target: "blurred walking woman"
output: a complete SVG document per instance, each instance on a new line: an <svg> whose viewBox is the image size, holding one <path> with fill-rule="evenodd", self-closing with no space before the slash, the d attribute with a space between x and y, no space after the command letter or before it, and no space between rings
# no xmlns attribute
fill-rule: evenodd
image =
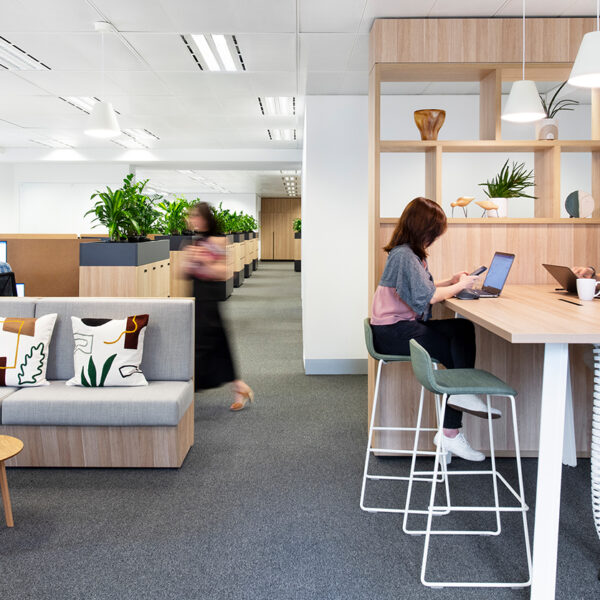
<svg viewBox="0 0 600 600"><path fill-rule="evenodd" d="M238 379L227 335L219 307L220 282L226 280L226 245L224 237L218 236L216 220L209 204L201 202L191 207L188 216L191 228L196 234L193 243L185 249L185 271L193 280L195 303L195 384L196 390L214 388L229 382L233 383L234 401L230 409L236 411L244 409L248 401L252 402L254 398L253 391L244 381Z"/></svg>
<svg viewBox="0 0 600 600"><path fill-rule="evenodd" d="M399 220L388 245L384 248L388 255L383 275L374 295L371 320L376 350L384 354L410 355L409 340L414 339L447 368L474 368L476 351L474 326L470 321L463 319L434 320L430 318L432 305L451 297L463 289L472 287L477 279L462 271L445 280L434 282L428 268L427 251L430 245L447 230L446 214L438 204L426 198L417 197L408 204ZM471 447L465 437L458 431L462 426L462 411L487 419L487 406L478 395L465 394L449 396L444 418L442 447L447 451L468 460L477 461L484 460L484 455ZM501 417L500 411L492 409L493 417ZM440 444L437 434L434 443Z"/></svg>

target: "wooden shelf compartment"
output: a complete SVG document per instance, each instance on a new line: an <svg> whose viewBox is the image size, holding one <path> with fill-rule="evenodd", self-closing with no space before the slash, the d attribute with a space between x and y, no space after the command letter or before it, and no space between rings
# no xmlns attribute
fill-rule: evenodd
<svg viewBox="0 0 600 600"><path fill-rule="evenodd" d="M480 218L475 217L461 218L449 218L446 221L450 224L471 224L494 225L540 225L557 224L580 225L596 225L600 224L600 218L544 218L540 217L526 218L498 218L494 217ZM380 224L396 224L399 218L382 217L378 220Z"/></svg>
<svg viewBox="0 0 600 600"><path fill-rule="evenodd" d="M600 152L600 139L598 140L549 140L545 141L531 140L438 140L434 141L408 140L383 140L379 141L380 152L387 153L407 153L428 152L440 147L442 152L451 153L505 152L540 152L555 148L563 152Z"/></svg>

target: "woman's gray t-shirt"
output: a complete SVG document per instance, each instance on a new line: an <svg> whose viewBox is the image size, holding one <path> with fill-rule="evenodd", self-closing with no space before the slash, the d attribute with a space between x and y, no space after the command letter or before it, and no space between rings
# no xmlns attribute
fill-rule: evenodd
<svg viewBox="0 0 600 600"><path fill-rule="evenodd" d="M379 285L385 287L395 288L398 295L417 315L420 320L428 320L431 315L431 301L436 289L433 279L427 267L418 257L406 243L392 249L389 253Z"/></svg>

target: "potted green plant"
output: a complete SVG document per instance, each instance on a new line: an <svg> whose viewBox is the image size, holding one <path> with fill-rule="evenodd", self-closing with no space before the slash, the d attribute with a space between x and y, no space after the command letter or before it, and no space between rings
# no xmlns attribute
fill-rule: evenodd
<svg viewBox="0 0 600 600"><path fill-rule="evenodd" d="M494 178L478 185L484 187L484 194L498 206L495 216L502 217L506 217L508 212L508 198L528 198L535 199L536 197L526 193L525 190L535 185L533 170L527 171L525 163L513 163L510 167L508 158L500 171Z"/></svg>
<svg viewBox="0 0 600 600"><path fill-rule="evenodd" d="M296 218L293 222L293 228L295 241L294 244L294 270L297 272L301 272L301 227L302 225L301 218Z"/></svg>
<svg viewBox="0 0 600 600"><path fill-rule="evenodd" d="M193 232L189 230L187 220L189 208L193 204L185 198L175 196L172 200L168 200L161 197L161 201L156 204L159 214L157 228L161 235L156 235L156 239L169 239L171 251L177 251L192 240Z"/></svg>
<svg viewBox="0 0 600 600"><path fill-rule="evenodd" d="M94 214L93 227L103 226L107 228L109 236L108 242L92 242L80 244L80 266L137 266L168 259L169 255L169 246L167 241L150 241L146 236L154 231L154 227L158 214L155 208L153 199L142 192L148 180L141 182L133 182L134 174L129 174L124 178L122 187L113 191L108 185L105 191L96 191L90 198L96 200L93 208L87 211L85 216Z"/></svg>
<svg viewBox="0 0 600 600"><path fill-rule="evenodd" d="M565 98L558 100L558 96L568 81L564 81L557 89L548 102L547 95L540 94L542 105L546 114L546 118L536 122L536 138L539 140L553 140L558 139L558 123L555 115L562 111L573 111L575 106L579 104L577 100Z"/></svg>

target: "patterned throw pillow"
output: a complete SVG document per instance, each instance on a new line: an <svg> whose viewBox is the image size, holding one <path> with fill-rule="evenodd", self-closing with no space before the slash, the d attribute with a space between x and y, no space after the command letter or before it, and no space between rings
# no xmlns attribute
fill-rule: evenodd
<svg viewBox="0 0 600 600"><path fill-rule="evenodd" d="M122 320L110 319L71 317L75 343L74 358L75 375L66 384L88 387L123 386L137 386L148 385L140 367L142 360L144 339L149 316L145 314L128 317Z"/></svg>
<svg viewBox="0 0 600 600"><path fill-rule="evenodd" d="M48 355L48 350L57 315L55 312L38 318L22 318L0 317L0 386L13 387L31 387L47 385L46 374Z"/></svg>

